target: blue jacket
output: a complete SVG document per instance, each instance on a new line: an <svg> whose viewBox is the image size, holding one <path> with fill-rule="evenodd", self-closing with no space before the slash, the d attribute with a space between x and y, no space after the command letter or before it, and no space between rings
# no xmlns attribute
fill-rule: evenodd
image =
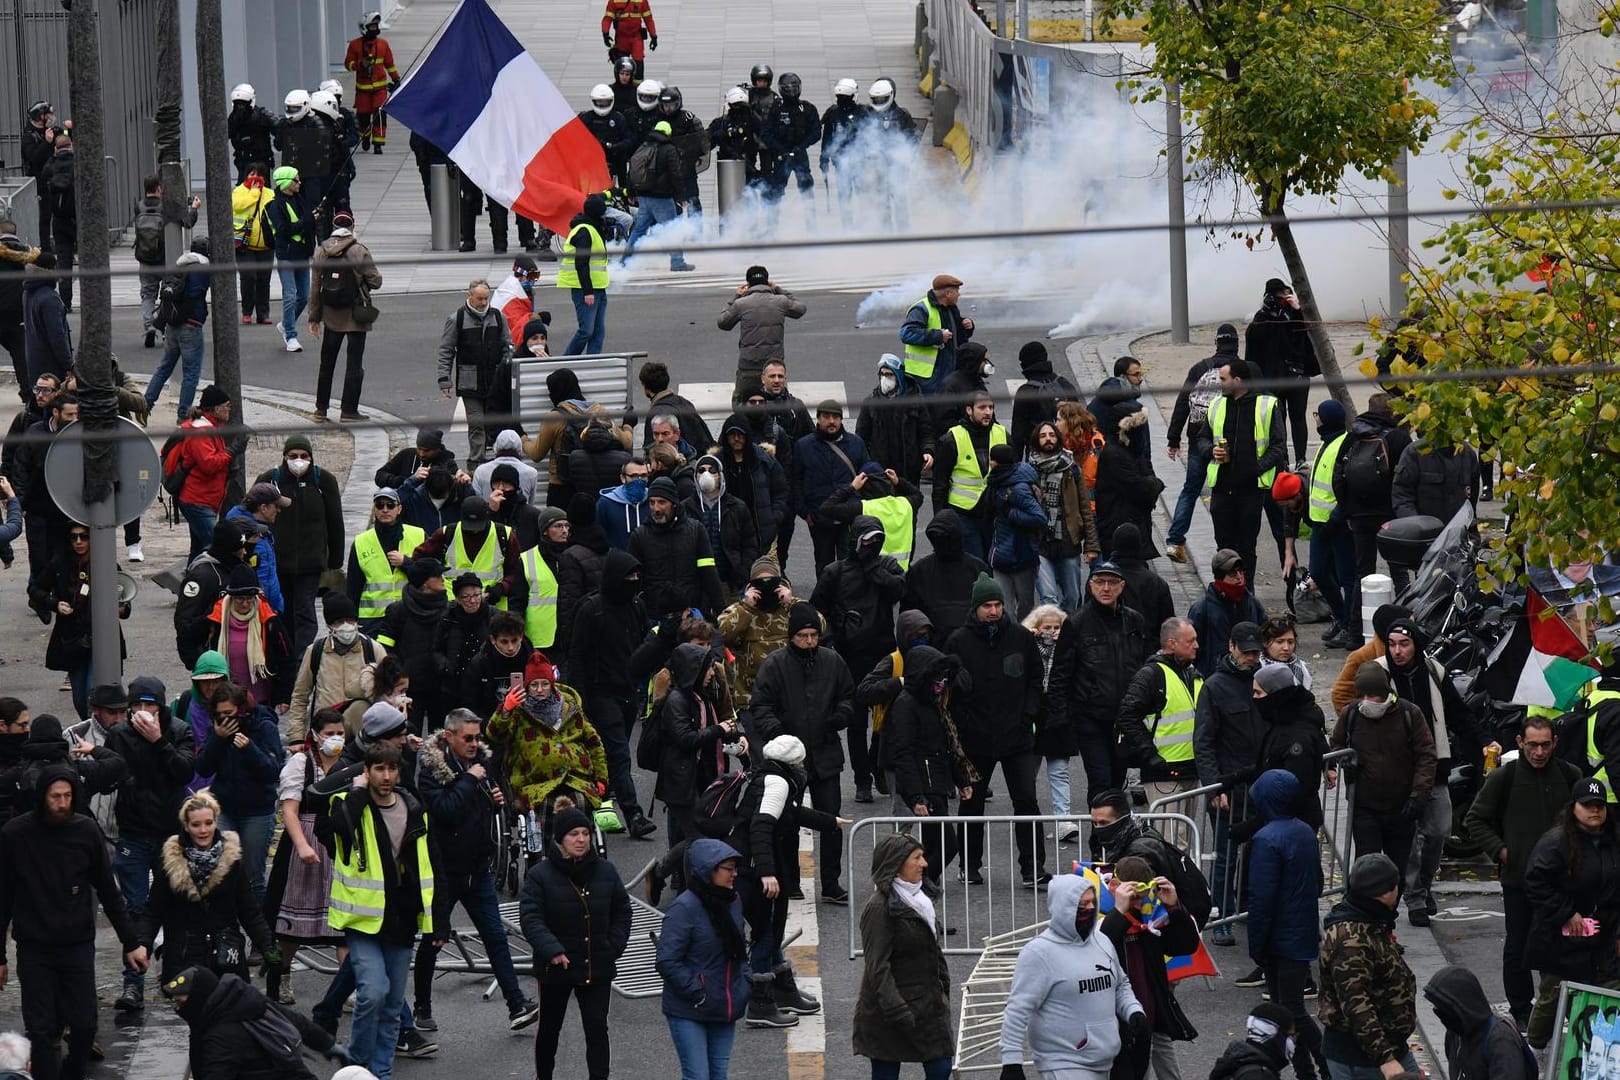
<svg viewBox="0 0 1620 1080"><path fill-rule="evenodd" d="M1229 654L1230 634L1232 626L1238 622L1249 621L1258 626L1267 620L1266 610L1251 591L1240 603L1233 605L1211 584L1206 586L1205 595L1192 605L1188 617L1193 624L1199 638L1199 653L1195 662L1200 674L1206 678L1212 674L1221 658Z"/></svg>
<svg viewBox="0 0 1620 1080"><path fill-rule="evenodd" d="M1039 476L1029 462L1019 462L1011 466L993 467L988 480L993 499L992 539L988 562L992 569L1010 573L1034 568L1038 565L1040 539L1047 525L1046 515L1032 485L1039 485Z"/></svg>
<svg viewBox="0 0 1620 1080"><path fill-rule="evenodd" d="M219 802L223 813L234 821L274 814L277 802L276 795L283 758L283 745L277 724L271 712L264 705L258 705L246 719L243 729L250 739L248 745L238 749L232 739L223 738L210 726L195 765L198 776L212 776L212 791Z"/></svg>
<svg viewBox="0 0 1620 1080"><path fill-rule="evenodd" d="M276 614L286 614L278 573L273 535L267 530L257 539L252 560L263 594ZM239 522L249 531L256 531L264 525L242 505L236 505L226 515L226 519Z"/></svg>
<svg viewBox="0 0 1620 1080"><path fill-rule="evenodd" d="M973 331L963 327L959 307L941 305L931 288L927 296L940 311L942 325L940 330L928 330L926 310L922 300L913 305L908 311L899 333L900 340L905 345L926 345L939 346L934 371L929 379L920 381L925 393L934 391L942 384L944 379L956 369L956 355L958 347L971 339ZM943 340L942 330L950 330L953 336L949 342Z"/></svg>
<svg viewBox="0 0 1620 1080"><path fill-rule="evenodd" d="M308 261L315 250L316 230L310 207L303 193L294 196L279 190L264 212L264 224L271 230L273 251L277 261Z"/></svg>
<svg viewBox="0 0 1620 1080"><path fill-rule="evenodd" d="M606 534L610 547L628 552L630 535L643 524L651 520L645 494L639 502L632 501L625 489L625 483L600 490L596 510L596 520Z"/></svg>
<svg viewBox="0 0 1620 1080"><path fill-rule="evenodd" d="M1255 963L1264 966L1277 958L1308 962L1318 957L1321 934L1317 908L1323 885L1316 831L1292 815L1299 796L1299 780L1289 771L1274 768L1262 774L1249 789L1250 806L1266 821L1250 843L1248 946Z"/></svg>
<svg viewBox="0 0 1620 1080"><path fill-rule="evenodd" d="M196 272L187 270L184 280L184 295L186 303L185 320L187 325L200 327L207 322L209 292L212 282L212 275L205 272ZM210 260L196 252L188 252L178 257L176 267L206 266Z"/></svg>
<svg viewBox="0 0 1620 1080"><path fill-rule="evenodd" d="M743 1016L751 993L747 955L729 957L698 893L689 887L668 909L658 941L656 967L663 980L662 1011L668 1016L711 1023L732 1023ZM689 882L708 882L716 866L727 858L741 859L738 852L721 841L704 838L693 841L686 855ZM729 915L736 927L739 940L746 940L740 900L732 899Z"/></svg>
<svg viewBox="0 0 1620 1080"><path fill-rule="evenodd" d="M26 277L22 287L25 346L30 378L37 379L40 374L51 373L62 379L74 358L70 329L65 306L58 292L56 281L39 277Z"/></svg>
<svg viewBox="0 0 1620 1080"><path fill-rule="evenodd" d="M796 494L795 515L804 516L814 514L828 498L841 488L847 486L868 457L864 442L857 434L846 429L834 440L827 440L816 430L797 439L792 462L793 477L790 488ZM848 463L834 450L833 445L842 452Z"/></svg>
<svg viewBox="0 0 1620 1080"><path fill-rule="evenodd" d="M450 494L441 507L435 507L427 491L425 483L411 476L398 485L402 510L399 522L421 528L427 536L439 530L458 523L461 516L461 505L465 496L472 493L470 484L452 484Z"/></svg>

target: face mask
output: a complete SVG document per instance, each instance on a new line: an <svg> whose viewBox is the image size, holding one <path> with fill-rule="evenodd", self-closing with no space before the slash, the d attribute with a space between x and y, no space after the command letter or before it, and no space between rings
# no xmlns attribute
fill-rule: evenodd
<svg viewBox="0 0 1620 1080"><path fill-rule="evenodd" d="M981 372L982 376L986 378L993 376L995 372L995 368L993 362L986 362L982 367Z"/></svg>
<svg viewBox="0 0 1620 1080"><path fill-rule="evenodd" d="M307 459L288 459L286 462L286 467L291 474L296 477L301 477L310 469L311 461Z"/></svg>
<svg viewBox="0 0 1620 1080"><path fill-rule="evenodd" d="M712 473L705 472L698 475L697 480L697 485L700 490L705 493L713 493L718 489L719 483L718 477Z"/></svg>
<svg viewBox="0 0 1620 1080"><path fill-rule="evenodd" d="M340 735L334 735L323 738L320 743L320 750L323 755L330 757L334 757L341 753L344 746L344 737Z"/></svg>
<svg viewBox="0 0 1620 1080"><path fill-rule="evenodd" d="M878 378L880 392L887 394L892 393L896 390L898 382L896 376L889 374L883 374Z"/></svg>
<svg viewBox="0 0 1620 1080"><path fill-rule="evenodd" d="M1130 815L1126 815L1114 821L1104 825L1092 825L1092 838L1105 849L1111 849L1123 835L1130 820Z"/></svg>
<svg viewBox="0 0 1620 1080"><path fill-rule="evenodd" d="M1039 633L1040 640L1051 643L1056 642L1060 633L1059 629L1043 629Z"/></svg>
<svg viewBox="0 0 1620 1080"><path fill-rule="evenodd" d="M928 634L922 634L911 639L907 642L907 646L912 648L930 643L930 638Z"/></svg>
<svg viewBox="0 0 1620 1080"><path fill-rule="evenodd" d="M638 503L644 501L647 495L648 485L646 479L638 478L627 482L624 486L624 493L631 502Z"/></svg>
<svg viewBox="0 0 1620 1080"><path fill-rule="evenodd" d="M534 288L534 283L527 280L522 280L521 285L523 292L527 295L532 295Z"/></svg>
<svg viewBox="0 0 1620 1080"><path fill-rule="evenodd" d="M1082 940L1088 939L1096 924L1097 911L1095 907L1088 909L1082 906L1077 908L1075 919L1075 928Z"/></svg>
<svg viewBox="0 0 1620 1080"><path fill-rule="evenodd" d="M339 645L346 647L353 644L359 633L357 625L353 624L343 624L332 628L332 636Z"/></svg>
<svg viewBox="0 0 1620 1080"><path fill-rule="evenodd" d="M931 683L930 688L932 695L937 698L944 694L949 684L944 679Z"/></svg>
<svg viewBox="0 0 1620 1080"><path fill-rule="evenodd" d="M1222 580L1218 580L1213 583L1218 593L1231 602L1240 602L1244 597L1247 591L1245 583L1233 583Z"/></svg>
<svg viewBox="0 0 1620 1080"><path fill-rule="evenodd" d="M1382 701L1370 701L1364 700L1359 703L1359 707L1362 714L1372 719L1378 719L1386 714L1392 703L1392 699L1386 699Z"/></svg>

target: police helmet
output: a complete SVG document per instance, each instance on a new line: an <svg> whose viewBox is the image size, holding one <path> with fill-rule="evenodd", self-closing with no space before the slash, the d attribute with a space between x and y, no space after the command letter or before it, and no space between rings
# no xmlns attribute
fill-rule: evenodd
<svg viewBox="0 0 1620 1080"><path fill-rule="evenodd" d="M310 109L315 112L332 120L338 120L340 113L337 99L328 91L320 90L310 96Z"/></svg>
<svg viewBox="0 0 1620 1080"><path fill-rule="evenodd" d="M600 116L606 116L612 113L614 105L614 97L611 87L606 84L598 84L591 89L592 112Z"/></svg>
<svg viewBox="0 0 1620 1080"><path fill-rule="evenodd" d="M295 89L288 92L284 99L284 106L287 117L293 120L300 120L309 114L311 107L311 95L303 89Z"/></svg>
<svg viewBox="0 0 1620 1080"><path fill-rule="evenodd" d="M800 78L797 74L789 72L781 75L778 81L778 90L783 98L791 100L799 99L802 89L802 84Z"/></svg>
<svg viewBox="0 0 1620 1080"><path fill-rule="evenodd" d="M836 83L834 89L835 96L842 97L854 97L858 92L858 85L854 79L850 78L843 78Z"/></svg>
<svg viewBox="0 0 1620 1080"><path fill-rule="evenodd" d="M241 83L232 88L229 99L232 103L242 102L252 105L256 103L256 93L254 87L249 84Z"/></svg>
<svg viewBox="0 0 1620 1080"><path fill-rule="evenodd" d="M666 115L671 115L681 110L683 105L682 95L678 87L671 86L662 90L658 99L660 111Z"/></svg>
<svg viewBox="0 0 1620 1080"><path fill-rule="evenodd" d="M741 87L733 87L726 92L725 99L725 103L728 107L739 105L746 105L748 102L748 94L747 90Z"/></svg>
<svg viewBox="0 0 1620 1080"><path fill-rule="evenodd" d="M886 111L894 104L895 86L891 80L884 78L876 81L870 86L868 92L872 107L880 112Z"/></svg>
<svg viewBox="0 0 1620 1080"><path fill-rule="evenodd" d="M657 107L663 87L657 80L647 79L638 86L636 95L638 107L643 111L652 111Z"/></svg>
<svg viewBox="0 0 1620 1080"><path fill-rule="evenodd" d="M344 91L341 83L334 79L329 79L324 81L319 85L318 90L325 92L330 93L337 102L341 105Z"/></svg>
<svg viewBox="0 0 1620 1080"><path fill-rule="evenodd" d="M769 86L774 78L774 71L768 64L760 63L753 67L750 74L750 84L757 85L762 79Z"/></svg>
<svg viewBox="0 0 1620 1080"><path fill-rule="evenodd" d="M363 33L374 28L380 28L381 15L380 11L373 10L365 13L359 21L359 28Z"/></svg>
<svg viewBox="0 0 1620 1080"><path fill-rule="evenodd" d="M635 73L635 62L630 56L621 56L615 63L615 75L628 73L633 77Z"/></svg>
<svg viewBox="0 0 1620 1080"><path fill-rule="evenodd" d="M40 100L32 104L29 108L27 114L29 120L34 121L40 120L47 115L54 114L54 108L48 101Z"/></svg>

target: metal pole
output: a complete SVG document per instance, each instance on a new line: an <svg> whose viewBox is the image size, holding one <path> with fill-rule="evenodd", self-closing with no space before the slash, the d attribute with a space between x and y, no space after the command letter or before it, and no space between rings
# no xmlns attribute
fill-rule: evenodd
<svg viewBox="0 0 1620 1080"><path fill-rule="evenodd" d="M1403 149L1394 163L1395 178L1388 182L1388 277L1390 314L1398 316L1407 308L1407 291L1403 276L1408 268L1409 241L1408 196L1408 155Z"/></svg>
<svg viewBox="0 0 1620 1080"><path fill-rule="evenodd" d="M1030 7L1032 0L1018 0L1017 29L1018 37L1026 41L1030 39L1029 22Z"/></svg>
<svg viewBox="0 0 1620 1080"><path fill-rule="evenodd" d="M1171 344L1186 344L1190 340L1185 206L1183 141L1181 126L1179 84L1170 81L1167 85L1166 105L1169 218L1171 320Z"/></svg>
<svg viewBox="0 0 1620 1080"><path fill-rule="evenodd" d="M998 36L1005 37L1011 36L1008 33L1006 5L1006 0L996 0L996 32Z"/></svg>
<svg viewBox="0 0 1620 1080"><path fill-rule="evenodd" d="M433 251L453 251L459 249L458 233L457 183L453 165L435 164L430 166L430 189L431 245Z"/></svg>

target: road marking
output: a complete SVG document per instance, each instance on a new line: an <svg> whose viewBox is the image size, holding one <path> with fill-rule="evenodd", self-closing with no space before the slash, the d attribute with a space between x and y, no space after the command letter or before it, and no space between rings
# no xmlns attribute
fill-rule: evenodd
<svg viewBox="0 0 1620 1080"><path fill-rule="evenodd" d="M1500 912L1460 906L1440 909L1435 915L1430 916L1431 921L1450 922L1475 921L1493 918L1505 918L1505 914Z"/></svg>
<svg viewBox="0 0 1620 1080"><path fill-rule="evenodd" d="M798 1026L788 1029L787 1056L789 1080L823 1080L825 1073L826 1030L825 1021L826 1004L819 975L819 949L818 904L809 898L818 896L814 852L815 836L810 830L801 829L799 835L799 863L801 887L807 899L790 902L785 933L790 937L796 929L800 936L783 952L795 970L795 980L805 992L822 999L823 1007L821 1013L800 1017Z"/></svg>

